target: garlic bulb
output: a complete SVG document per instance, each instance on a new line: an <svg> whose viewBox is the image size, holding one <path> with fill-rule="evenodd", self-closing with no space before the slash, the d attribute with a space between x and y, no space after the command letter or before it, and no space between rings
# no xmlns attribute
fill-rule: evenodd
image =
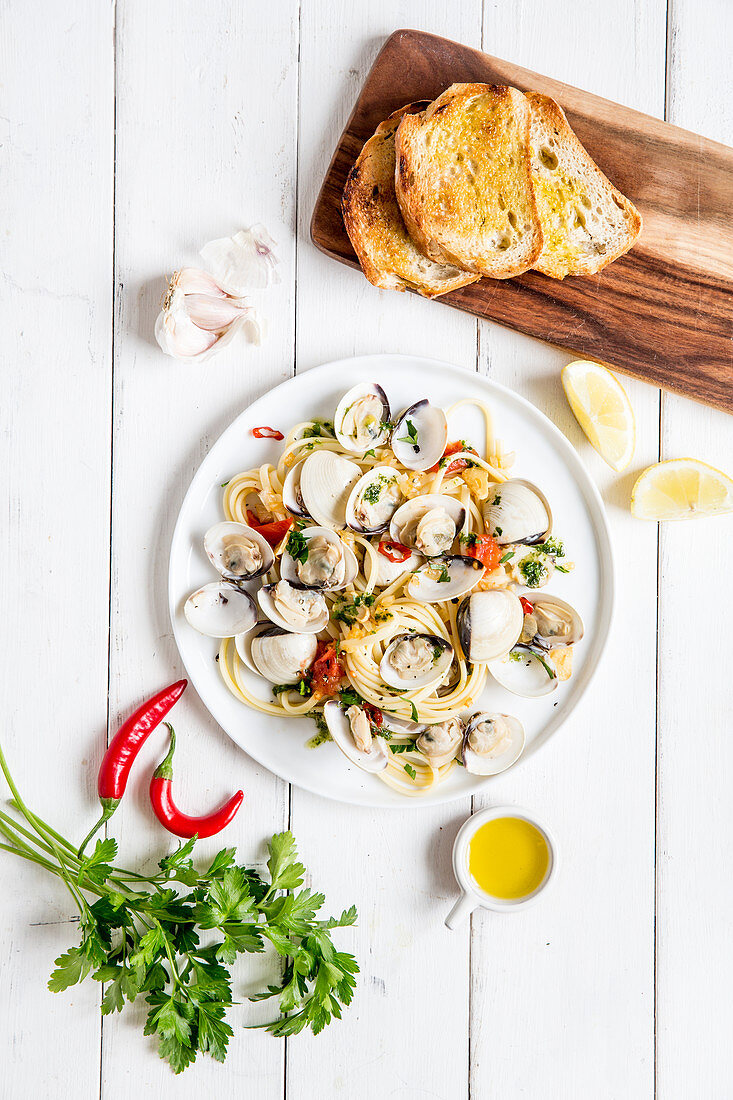
<svg viewBox="0 0 733 1100"><path fill-rule="evenodd" d="M274 251L276 244L262 224L257 224L249 229L240 231L233 236L212 241L205 245L200 254L207 267L214 275L221 286L226 288L230 294L239 296L248 290L265 289L280 279L276 267L279 261Z"/></svg>
<svg viewBox="0 0 733 1100"><path fill-rule="evenodd" d="M171 278L155 328L156 339L163 351L177 359L203 361L230 342L244 325L250 326L254 341L259 343L260 329L255 310L246 300L226 292L213 277L203 270L192 268L184 268L175 272Z"/></svg>

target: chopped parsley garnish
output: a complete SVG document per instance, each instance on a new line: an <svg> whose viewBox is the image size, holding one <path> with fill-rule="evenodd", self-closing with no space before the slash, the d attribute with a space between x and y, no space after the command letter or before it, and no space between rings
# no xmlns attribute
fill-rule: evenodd
<svg viewBox="0 0 733 1100"><path fill-rule="evenodd" d="M555 671L541 655L535 651L532 651L539 662L541 663L550 679L555 679L556 675Z"/></svg>
<svg viewBox="0 0 733 1100"><path fill-rule="evenodd" d="M561 540L551 537L543 543L538 544L533 548L539 553L556 558L563 558L565 555L564 546Z"/></svg>
<svg viewBox="0 0 733 1100"><path fill-rule="evenodd" d="M450 574L446 564L441 562L441 566L439 574L437 578L437 583L445 583L450 581Z"/></svg>
<svg viewBox="0 0 733 1100"><path fill-rule="evenodd" d="M307 539L298 530L292 530L288 538L286 549L287 553L296 561L304 564L307 560L309 551Z"/></svg>
<svg viewBox="0 0 733 1100"><path fill-rule="evenodd" d="M333 435L333 424L329 421L321 421L316 419L303 431L302 438L307 438L320 437L325 434L328 435Z"/></svg>
<svg viewBox="0 0 733 1100"><path fill-rule="evenodd" d="M322 744L332 740L332 738L324 717L320 711L312 711L309 715L314 722L317 730L316 734L306 742L306 748L315 748Z"/></svg>
<svg viewBox="0 0 733 1100"><path fill-rule="evenodd" d="M417 723L419 721L419 717L417 709L413 701L411 700L407 700L410 704L411 712L411 717L413 721Z"/></svg>
<svg viewBox="0 0 733 1100"><path fill-rule="evenodd" d="M494 531L494 536L500 536L504 533L502 528L497 526Z"/></svg>
<svg viewBox="0 0 733 1100"><path fill-rule="evenodd" d="M374 603L375 597L373 593L364 593L355 596L351 603L342 600L332 609L332 619L343 622L348 625L352 625L357 621L359 610L362 606L369 607Z"/></svg>
<svg viewBox="0 0 733 1100"><path fill-rule="evenodd" d="M398 754L413 750L414 748L414 743L411 742L406 744L390 744L389 747L392 753Z"/></svg>
<svg viewBox="0 0 733 1100"><path fill-rule="evenodd" d="M364 457L376 457L376 453L374 449L369 449L371 450L366 451L364 455Z"/></svg>
<svg viewBox="0 0 733 1100"><path fill-rule="evenodd" d="M560 565L556 565L556 569L560 572L565 574L569 573L569 569L567 567Z"/></svg>
<svg viewBox="0 0 733 1100"><path fill-rule="evenodd" d="M410 777L413 781L416 780L416 772L415 768L408 763L404 764L405 771Z"/></svg>
<svg viewBox="0 0 733 1100"><path fill-rule="evenodd" d="M380 476L379 478L367 486L362 495L365 501L370 504L376 504L380 497L382 489L386 480L385 476Z"/></svg>
<svg viewBox="0 0 733 1100"><path fill-rule="evenodd" d="M547 574L547 568L539 558L527 558L519 564L519 569L528 588L536 588L540 586Z"/></svg>
<svg viewBox="0 0 733 1100"><path fill-rule="evenodd" d="M358 692L357 692L351 687L340 692L340 701L346 706L363 706L365 701Z"/></svg>
<svg viewBox="0 0 733 1100"><path fill-rule="evenodd" d="M493 499L492 501L492 505L495 506L500 504L501 502L501 496L500 494L496 494Z"/></svg>
<svg viewBox="0 0 733 1100"><path fill-rule="evenodd" d="M460 543L464 544L471 548L475 547L478 538L477 534L473 532L469 532L468 534L462 534L460 537Z"/></svg>
<svg viewBox="0 0 733 1100"><path fill-rule="evenodd" d="M295 683L289 684L272 685L272 694L276 697L285 692L300 690L300 683Z"/></svg>
<svg viewBox="0 0 733 1100"><path fill-rule="evenodd" d="M228 480L222 483L220 487L226 487L229 483L231 479L228 479Z"/></svg>
<svg viewBox="0 0 733 1100"><path fill-rule="evenodd" d="M417 449L418 444L417 443L418 437L417 430L411 420L407 419L405 422L407 432L407 436L398 438L397 442L404 442L411 445Z"/></svg>
<svg viewBox="0 0 733 1100"><path fill-rule="evenodd" d="M515 556L515 551L509 551L503 555L500 559L499 564L504 564Z"/></svg>

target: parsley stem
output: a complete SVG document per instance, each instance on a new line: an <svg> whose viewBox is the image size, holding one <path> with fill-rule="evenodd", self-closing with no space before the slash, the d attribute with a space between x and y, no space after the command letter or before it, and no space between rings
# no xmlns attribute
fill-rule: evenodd
<svg viewBox="0 0 733 1100"><path fill-rule="evenodd" d="M76 853L76 847L55 830L46 822L34 813L33 816L37 825L41 827L42 831L48 834L71 853ZM16 798L12 798L8 801L12 807L22 813L21 806Z"/></svg>
<svg viewBox="0 0 733 1100"><path fill-rule="evenodd" d="M53 849L42 839L38 835L33 833L26 829L17 821L0 811L0 823L4 823L29 840L48 854L54 855Z"/></svg>

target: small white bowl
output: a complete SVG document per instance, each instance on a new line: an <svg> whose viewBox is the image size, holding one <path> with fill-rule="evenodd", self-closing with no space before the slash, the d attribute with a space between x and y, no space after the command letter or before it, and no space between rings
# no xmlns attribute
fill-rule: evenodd
<svg viewBox="0 0 733 1100"><path fill-rule="evenodd" d="M517 911L525 908L534 901L556 875L558 863L557 850L549 831L528 812L517 806L498 806L475 813L465 821L458 833L453 848L453 867L455 876L462 891L461 895L446 918L445 923L448 928L454 929L475 909L479 907L501 912ZM541 883L532 893L517 899L502 899L491 896L481 889L470 874L468 862L468 850L470 841L478 829L487 822L502 817L514 817L527 821L541 833L547 844L549 857L547 870Z"/></svg>

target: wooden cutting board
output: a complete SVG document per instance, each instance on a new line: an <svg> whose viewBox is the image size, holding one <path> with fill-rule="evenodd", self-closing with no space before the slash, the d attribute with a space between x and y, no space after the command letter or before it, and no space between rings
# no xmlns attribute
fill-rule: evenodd
<svg viewBox="0 0 733 1100"><path fill-rule="evenodd" d="M441 297L440 301L590 357L650 382L733 412L733 149L596 96L445 39L413 30L398 30L386 41L368 76L328 169L312 218L311 235L317 248L345 264L359 266L342 222L340 199L346 177L364 142L393 110L410 101L434 98L451 83L475 81L506 84L551 95L561 104L580 140L612 182L636 204L644 219L644 232L634 249L598 275L554 280L533 271L503 282L485 279Z"/></svg>

